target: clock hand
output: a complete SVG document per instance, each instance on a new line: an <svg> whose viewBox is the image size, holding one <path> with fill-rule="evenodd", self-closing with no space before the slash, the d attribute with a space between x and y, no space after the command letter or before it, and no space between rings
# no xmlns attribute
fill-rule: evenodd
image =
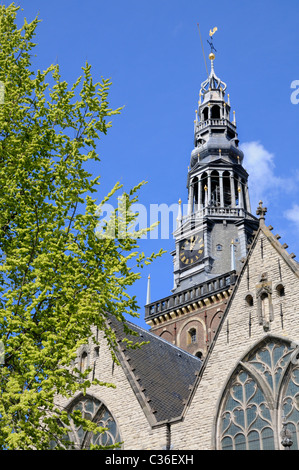
<svg viewBox="0 0 299 470"><path fill-rule="evenodd" d="M190 242L190 250L192 251L195 244L195 237L193 236Z"/></svg>

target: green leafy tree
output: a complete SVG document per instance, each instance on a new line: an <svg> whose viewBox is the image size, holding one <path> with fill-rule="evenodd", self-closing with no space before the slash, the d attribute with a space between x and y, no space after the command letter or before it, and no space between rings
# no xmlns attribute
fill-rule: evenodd
<svg viewBox="0 0 299 470"><path fill-rule="evenodd" d="M162 252L147 257L139 251L138 240L148 229L134 232L135 213L131 209L142 183L120 197L120 202L108 222L97 232L102 206L122 188L118 183L100 204L92 196L99 188L99 177L94 178L85 170L86 162L100 161L95 149L98 141L111 125L110 117L120 113L120 109L111 110L108 103L109 79L94 83L89 63L82 67L83 73L71 87L61 79L58 65L52 65L45 71L32 71L31 59L38 18L29 23L25 19L21 28L17 26L18 7L13 4L0 7L0 81L4 85L5 95L0 108L0 251L1 260L0 281L0 337L5 353L3 363L0 367L0 449L47 449L52 439L60 449L69 445L63 438L65 431L59 423L67 425L70 418L92 432L100 431L94 424L83 419L77 411L71 416L55 405L55 395L69 397L79 390L85 391L90 384L85 373L78 382L78 372L70 367L80 345L86 343L96 328L103 331L113 354L114 338L107 322L107 312L123 322L126 314L137 315L138 308L135 297L128 294L128 289L140 276L139 272L145 263L149 263Z"/></svg>

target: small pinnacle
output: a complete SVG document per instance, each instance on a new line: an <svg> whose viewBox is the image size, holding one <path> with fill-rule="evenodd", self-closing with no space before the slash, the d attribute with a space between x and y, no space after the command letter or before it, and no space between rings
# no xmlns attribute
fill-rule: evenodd
<svg viewBox="0 0 299 470"><path fill-rule="evenodd" d="M259 217L260 219L260 223L263 223L265 218L265 215L267 211L267 208L262 206L264 205L263 204L261 200L259 203L258 209L257 207L256 213Z"/></svg>

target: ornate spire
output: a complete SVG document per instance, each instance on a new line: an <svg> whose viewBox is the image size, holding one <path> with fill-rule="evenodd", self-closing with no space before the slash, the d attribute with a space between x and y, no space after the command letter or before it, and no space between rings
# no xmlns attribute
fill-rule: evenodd
<svg viewBox="0 0 299 470"><path fill-rule="evenodd" d="M215 56L213 52L209 53L209 58L211 62L211 69L209 77L203 82L202 81L200 92L203 95L209 91L216 90L220 90L224 92L225 91L227 87L226 83L221 80L216 74L214 68L214 62Z"/></svg>
<svg viewBox="0 0 299 470"><path fill-rule="evenodd" d="M219 28L215 27L212 30L211 28L209 34L210 38L210 42L209 40L207 41L210 46L211 50L210 55L209 53L209 58L211 62L211 70L210 74L207 79L201 84L201 88L200 93L204 95L206 93L209 91L214 90L222 90L223 92L226 90L227 86L221 79L216 76L214 69L214 62L215 56L214 52L216 52L216 50L213 44L213 36L218 29Z"/></svg>

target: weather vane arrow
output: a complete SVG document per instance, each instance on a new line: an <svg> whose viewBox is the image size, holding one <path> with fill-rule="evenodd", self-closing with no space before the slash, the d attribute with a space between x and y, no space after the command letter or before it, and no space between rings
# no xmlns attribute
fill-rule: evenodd
<svg viewBox="0 0 299 470"><path fill-rule="evenodd" d="M213 36L218 29L217 27L213 27L215 28L211 29L210 28L209 35L211 39L211 41L207 40L208 44L210 45L211 51L212 53L213 51L217 52L213 44Z"/></svg>

